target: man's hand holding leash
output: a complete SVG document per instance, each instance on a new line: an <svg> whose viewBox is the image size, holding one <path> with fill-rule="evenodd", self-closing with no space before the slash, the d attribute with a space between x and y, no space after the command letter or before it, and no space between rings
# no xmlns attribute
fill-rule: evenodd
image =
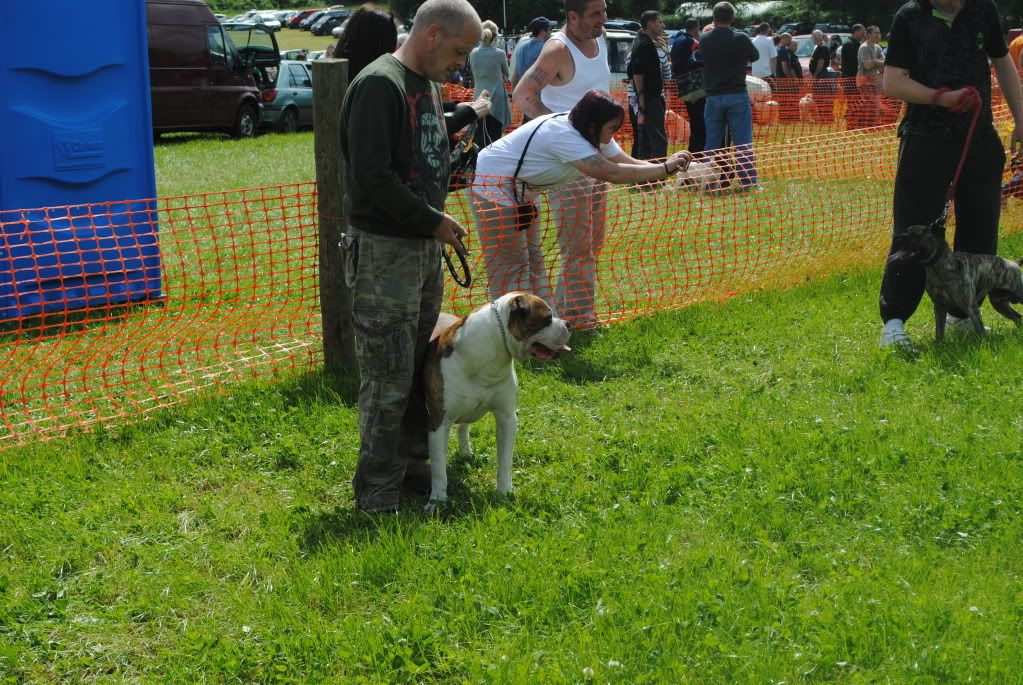
<svg viewBox="0 0 1023 685"><path fill-rule="evenodd" d="M478 98L470 104L476 114L477 119L483 119L491 113L492 101L489 91L483 90Z"/></svg>
<svg viewBox="0 0 1023 685"><path fill-rule="evenodd" d="M463 257L467 257L468 253L461 239L467 236L467 231L456 221L450 215L445 214L443 219L435 228L433 232L434 238L439 242L453 248L457 253Z"/></svg>

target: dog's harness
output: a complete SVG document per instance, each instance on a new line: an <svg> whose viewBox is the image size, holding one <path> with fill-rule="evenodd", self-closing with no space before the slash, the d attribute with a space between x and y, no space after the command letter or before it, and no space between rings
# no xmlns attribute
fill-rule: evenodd
<svg viewBox="0 0 1023 685"><path fill-rule="evenodd" d="M504 325L497 306L496 301L491 301L490 305L498 324L499 329L501 333L505 349L509 350L507 338Z"/></svg>
<svg viewBox="0 0 1023 685"><path fill-rule="evenodd" d="M973 112L970 125L965 139L962 153L953 178L947 192L945 205L941 214L931 225L934 229L940 229L943 235L947 217L954 200L956 189L967 158L972 140L982 108L982 100L978 91L973 86L967 86L953 107L948 109L953 113ZM935 106L940 95L953 89L943 87L937 89L931 98L930 106Z"/></svg>

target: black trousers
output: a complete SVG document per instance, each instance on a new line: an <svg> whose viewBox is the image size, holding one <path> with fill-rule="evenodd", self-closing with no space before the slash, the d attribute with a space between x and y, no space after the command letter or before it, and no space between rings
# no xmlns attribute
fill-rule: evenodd
<svg viewBox="0 0 1023 685"><path fill-rule="evenodd" d="M995 254L997 246L1002 174L1006 157L1004 147L993 128L989 125L976 132L959 181L954 201L955 223L954 250L980 254ZM901 139L893 202L894 225L895 229L922 224L929 224L941 215L947 192L963 149L963 139L949 140L922 136L907 135ZM886 266L881 286L879 302L882 322L894 319L907 320L917 308L925 291L926 272L922 265L895 263ZM896 250L894 244L888 254Z"/></svg>
<svg viewBox="0 0 1023 685"><path fill-rule="evenodd" d="M642 143L640 147L645 159L657 159L666 157L668 144L665 128L665 115L666 109L664 97L656 96L646 97L645 104L645 122L641 129Z"/></svg>
<svg viewBox="0 0 1023 685"><path fill-rule="evenodd" d="M706 102L705 97L693 102L686 101L685 105L690 124L690 136L689 140L688 151L692 153L703 152L706 146L706 129L704 113Z"/></svg>
<svg viewBox="0 0 1023 685"><path fill-rule="evenodd" d="M627 106L628 112L633 132L633 143L630 156L636 159L646 159L645 146L645 137L643 131L643 126L638 123L638 118L636 113L631 106Z"/></svg>

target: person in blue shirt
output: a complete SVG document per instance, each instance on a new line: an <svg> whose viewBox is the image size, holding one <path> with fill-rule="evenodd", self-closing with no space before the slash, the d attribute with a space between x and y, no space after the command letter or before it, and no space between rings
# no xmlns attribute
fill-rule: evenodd
<svg viewBox="0 0 1023 685"><path fill-rule="evenodd" d="M553 22L544 17L537 17L530 22L528 28L531 34L530 38L525 39L522 46L517 49L514 54L514 65L512 83L513 87L538 58L544 44L551 37Z"/></svg>

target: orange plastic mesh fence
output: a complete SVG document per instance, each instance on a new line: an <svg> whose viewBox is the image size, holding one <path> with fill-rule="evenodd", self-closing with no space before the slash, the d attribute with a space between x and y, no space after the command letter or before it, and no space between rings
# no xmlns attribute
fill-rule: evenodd
<svg viewBox="0 0 1023 685"><path fill-rule="evenodd" d="M0 262L9 272L0 276L0 310L7 318L0 322L0 441L9 444L121 417L143 415L224 380L270 376L285 369L310 368L322 355L318 340L317 203L315 183L126 203L112 203L47 209L44 223L59 228L40 228L39 211L7 212L0 227L3 242ZM113 282L144 278L151 284L157 272L134 265L141 241L131 236L136 220L158 221L160 290L140 291L137 297L108 297ZM41 279L50 255L59 254L63 269L56 288ZM80 305L83 294L90 306L62 312L66 305ZM83 282L77 266L89 274ZM49 313L39 314L43 300Z"/></svg>
<svg viewBox="0 0 1023 685"><path fill-rule="evenodd" d="M754 122L754 140L759 143L780 142L824 133L863 129L894 124L901 116L903 103L883 96L878 78L831 78L815 79L810 77L761 79L749 77L747 81L747 89L750 95ZM667 83L665 90L667 111L665 125L670 145L686 146L690 133L690 118L684 101L679 97L674 83ZM467 102L473 99L473 90L456 84L445 84L443 88L444 99L457 102ZM611 94L625 107L628 101L624 82L616 81L611 84ZM619 140L631 140L633 134L631 120L627 116L618 135ZM522 113L513 102L511 130L522 124ZM994 104L1001 104L1001 95L996 86L993 95Z"/></svg>
<svg viewBox="0 0 1023 685"><path fill-rule="evenodd" d="M318 210L315 184L302 184L143 201L0 214L0 369L0 445L9 445L121 418L141 416L222 383L315 368L322 363L318 296ZM778 287L857 266L880 267L889 236L896 147L893 126L757 144L754 159L762 190L743 192L717 187L736 162L730 155L704 165L705 175L687 188L673 180L641 187L597 185L535 192L539 216L530 230L514 230L521 213L505 205L508 179L478 179L478 188L461 188L449 196L448 211L468 226L474 286L461 290L449 278L444 310L464 314L505 289L526 287L547 296L578 324L609 323L766 287ZM1020 200L1009 200L1004 226L1017 226ZM1003 106L996 112L1003 137L1009 120ZM39 315L41 307L60 310L66 305L75 309Z"/></svg>

